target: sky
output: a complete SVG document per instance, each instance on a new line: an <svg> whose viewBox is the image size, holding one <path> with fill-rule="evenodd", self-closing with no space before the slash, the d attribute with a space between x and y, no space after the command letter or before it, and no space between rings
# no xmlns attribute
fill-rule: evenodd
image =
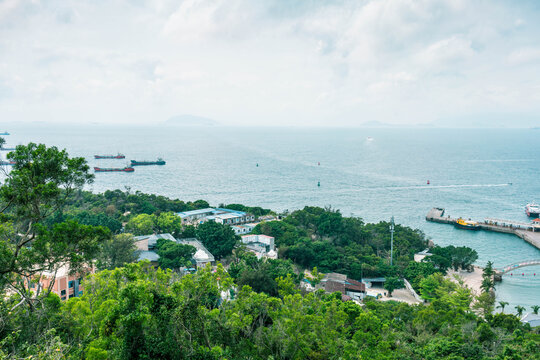
<svg viewBox="0 0 540 360"><path fill-rule="evenodd" d="M22 122L43 121L83 123L120 123L159 124L174 116L188 114L210 118L224 125L301 126L358 126L382 123L398 125L528 127L540 124L540 1L456 0L356 0L352 1L282 0L77 0L0 0L0 121Z"/></svg>

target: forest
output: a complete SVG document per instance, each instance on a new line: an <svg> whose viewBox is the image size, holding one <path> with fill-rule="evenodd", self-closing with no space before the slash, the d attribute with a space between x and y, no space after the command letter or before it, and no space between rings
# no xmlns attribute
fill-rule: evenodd
<svg viewBox="0 0 540 360"><path fill-rule="evenodd" d="M380 359L539 359L540 333L511 314L495 313L489 271L485 273L484 293L475 297L465 285L443 276L449 268L468 268L478 257L470 248L432 247L433 255L428 262L413 263L413 254L429 246L423 233L397 224L394 242L394 266L389 265L389 241L388 223L366 224L359 218L348 218L331 208L307 207L284 215L281 221L262 222L254 232L275 236L280 255L278 260L260 260L238 246L238 238L228 227L210 222L197 227L183 226L174 212L209 207L204 200L185 202L123 189L95 195L82 189L94 179L84 159L70 158L65 150L32 143L19 146L7 156L14 164L0 187L1 216L0 243L0 357L12 359ZM305 269L317 272L342 272L355 279L371 276L407 277L427 302L418 305L368 300L361 306L351 301L342 301L340 293L328 294L321 290L307 293L298 286ZM157 268L146 262L135 262L133 235L168 232L178 237L198 237L220 259L215 270L207 266L190 275L179 271L193 253L193 249L160 242L158 249L164 257ZM98 272L84 276L84 293L64 301L49 288L36 286L44 272L55 272L65 263L76 274L88 273L88 264L95 264ZM270 214L271 210L235 204L222 205L260 215Z"/></svg>

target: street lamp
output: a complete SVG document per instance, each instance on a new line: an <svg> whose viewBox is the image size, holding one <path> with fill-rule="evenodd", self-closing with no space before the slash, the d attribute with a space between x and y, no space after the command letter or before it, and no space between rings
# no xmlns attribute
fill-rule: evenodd
<svg viewBox="0 0 540 360"><path fill-rule="evenodd" d="M393 263L393 242L394 224L394 217L392 216L389 228L391 235L391 255L390 264L392 267Z"/></svg>

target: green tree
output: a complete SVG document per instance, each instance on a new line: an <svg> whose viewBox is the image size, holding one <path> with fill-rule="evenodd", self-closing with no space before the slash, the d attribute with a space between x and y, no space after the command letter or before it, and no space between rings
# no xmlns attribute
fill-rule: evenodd
<svg viewBox="0 0 540 360"><path fill-rule="evenodd" d="M492 293L484 291L479 295L476 297L476 301L473 306L476 309L482 312L484 318L488 316L487 315L492 313L494 308L495 301L495 297Z"/></svg>
<svg viewBox="0 0 540 360"><path fill-rule="evenodd" d="M489 292L494 286L494 281L489 277L483 277L482 283L481 284L481 288L483 292Z"/></svg>
<svg viewBox="0 0 540 360"><path fill-rule="evenodd" d="M84 158L70 158L65 150L31 143L17 146L16 150L7 154L7 159L15 161L11 171L5 174L5 179L0 189L1 212L3 223L0 227L0 289L2 294L7 286L18 295L20 301L13 308L25 303L32 309L35 303L41 301L40 297L28 290L33 278L46 271L53 273L66 263L73 272L81 272L99 251L99 243L108 236L106 229L82 225L70 220L47 227L42 224L49 216L61 210L67 200L77 189L81 189L86 184L92 182L93 175L89 174L89 168ZM50 286L40 294L46 297L51 290Z"/></svg>
<svg viewBox="0 0 540 360"><path fill-rule="evenodd" d="M198 226L196 233L197 237L209 251L218 260L225 256L230 255L240 238L236 235L231 227L212 221L208 221Z"/></svg>
<svg viewBox="0 0 540 360"><path fill-rule="evenodd" d="M517 314L517 316L520 317L522 316L523 312L525 309L525 307L518 305L516 306L515 307Z"/></svg>
<svg viewBox="0 0 540 360"><path fill-rule="evenodd" d="M159 257L158 264L163 269L168 269L177 270L182 267L187 266L191 266L192 262L191 263L192 258L196 251L196 248L190 245L181 244L165 239L158 239L156 246Z"/></svg>
<svg viewBox="0 0 540 360"><path fill-rule="evenodd" d="M495 272L493 268L493 263L490 261L488 261L484 269L483 270L483 277L491 278L494 276Z"/></svg>
<svg viewBox="0 0 540 360"><path fill-rule="evenodd" d="M532 309L534 314L538 314L539 310L540 310L540 306L538 305L535 305L531 306L531 308Z"/></svg>
<svg viewBox="0 0 540 360"><path fill-rule="evenodd" d="M98 260L97 264L99 269L112 269L123 266L136 260L137 256L135 242L132 234L125 233L113 236L102 243L100 254L98 256Z"/></svg>
<svg viewBox="0 0 540 360"><path fill-rule="evenodd" d="M131 233L136 236L143 235L153 234L155 230L155 216L147 214L140 214L131 218L126 225L126 232Z"/></svg>
<svg viewBox="0 0 540 360"><path fill-rule="evenodd" d="M498 304L497 308L501 308L501 312L504 313L504 309L506 305L509 305L509 303L505 301L499 301Z"/></svg>
<svg viewBox="0 0 540 360"><path fill-rule="evenodd" d="M387 277L385 282L384 283L384 288L387 290L390 297L392 296L392 292L397 289L402 288L404 287L404 283L402 279L395 277Z"/></svg>
<svg viewBox="0 0 540 360"><path fill-rule="evenodd" d="M158 217L154 217L156 230L160 233L170 233L174 236L178 236L182 231L182 222L181 218L172 212L167 212L165 213L161 213Z"/></svg>
<svg viewBox="0 0 540 360"><path fill-rule="evenodd" d="M179 234L179 238L195 238L196 236L196 227L192 225L187 225L182 228L182 232Z"/></svg>

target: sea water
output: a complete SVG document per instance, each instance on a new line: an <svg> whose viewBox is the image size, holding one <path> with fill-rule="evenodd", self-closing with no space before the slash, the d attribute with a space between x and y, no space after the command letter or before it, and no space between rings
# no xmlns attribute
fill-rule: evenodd
<svg viewBox="0 0 540 360"><path fill-rule="evenodd" d="M306 205L329 206L338 209L346 216L358 216L369 222L388 221L392 215L397 223L420 229L435 243L441 245L464 245L476 249L479 255L478 265L483 266L490 259L497 268L523 260L540 258L540 251L515 236L481 231L476 232L456 229L448 225L425 222L425 214L433 207L443 207L449 215L481 220L487 217L529 222L523 207L533 200L540 201L540 129L450 129L402 128L341 129L291 128L180 127L150 126L57 125L34 123L11 125L5 129L13 134L6 137L8 146L31 141L66 148L71 156L85 156L92 167L124 167L131 160L154 160L161 156L168 163L164 166L136 167L135 173L98 173L89 189L98 193L111 188L160 194L184 200L204 199L213 205L239 203L282 211L298 209ZM530 312L530 306L540 304L540 267L524 267L512 276L506 275L497 288L497 300L510 302L505 311L513 311L516 305L525 306ZM94 160L93 154L112 154L125 153L126 160Z"/></svg>

